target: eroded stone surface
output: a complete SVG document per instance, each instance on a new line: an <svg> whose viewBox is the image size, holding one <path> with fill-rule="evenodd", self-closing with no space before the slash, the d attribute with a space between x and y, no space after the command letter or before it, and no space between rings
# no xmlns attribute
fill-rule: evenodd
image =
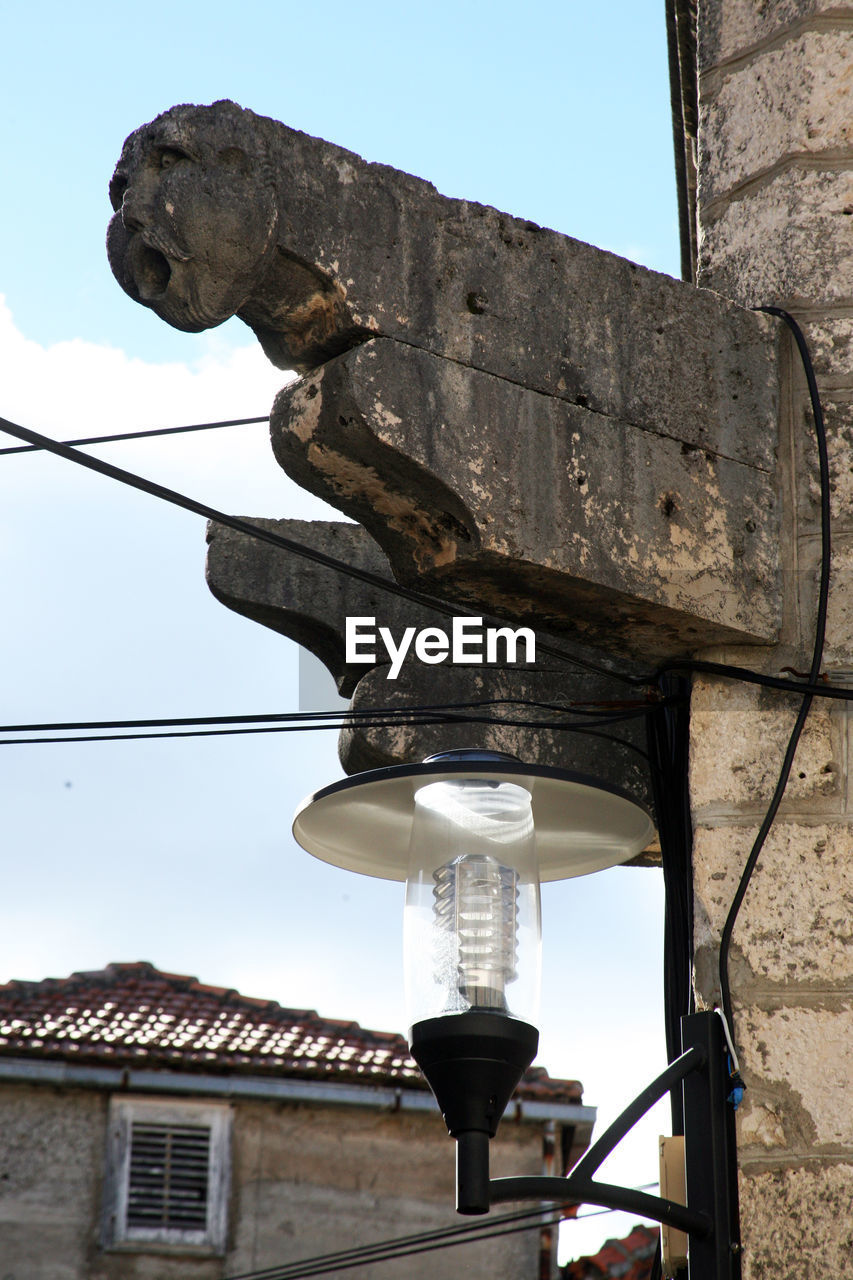
<svg viewBox="0 0 853 1280"><path fill-rule="evenodd" d="M853 1006L849 1002L838 1007L810 1008L791 1006L766 1011L753 1006L741 1010L739 1017L741 1061L748 1087L754 1078L766 1091L780 1085L791 1094L783 1111L783 1125L786 1129L787 1145L807 1149L816 1145L828 1148L853 1147L853 1110L850 1106L849 1083L853 1075Z"/></svg>
<svg viewBox="0 0 853 1280"><path fill-rule="evenodd" d="M829 467L830 508L834 531L853 532L853 402L849 396L823 392L821 399L826 430ZM808 397L799 397L795 416L797 459L797 510L800 532L813 533L819 530L821 495L817 451L812 410Z"/></svg>
<svg viewBox="0 0 853 1280"><path fill-rule="evenodd" d="M853 534L840 532L833 536L824 664L827 669L835 668L848 671L853 663ZM800 610L807 629L812 630L816 614L821 555L820 541L816 536L801 538L798 549L799 564L798 585L800 596Z"/></svg>
<svg viewBox="0 0 853 1280"><path fill-rule="evenodd" d="M692 745L690 759L691 800L697 820L707 822L712 813L764 812L772 795L801 700L795 695L787 695L731 680L722 681L696 677L691 702ZM817 700L812 707L798 746L785 795L786 808L817 804L817 808L839 810L843 802L844 714L841 707Z"/></svg>
<svg viewBox="0 0 853 1280"><path fill-rule="evenodd" d="M853 1274L853 1219L849 1210L853 1199L853 1163L840 1163L744 1174L740 1177L740 1206L743 1248L743 1280L814 1280L816 1275L841 1279Z"/></svg>
<svg viewBox="0 0 853 1280"><path fill-rule="evenodd" d="M753 47L776 37L784 37L786 28L804 23L822 24L831 23L837 14L843 23L848 7L835 0L759 0L726 0L725 4L707 4L703 6L702 20L699 26L699 47L700 69L705 71L721 62L743 54Z"/></svg>
<svg viewBox="0 0 853 1280"><path fill-rule="evenodd" d="M699 142L699 198L703 203L715 200L740 184L770 170L791 155L816 155L849 147L853 130L850 99L853 94L853 44L850 31L830 28L807 32L787 41L781 48L769 48L722 77L718 90L710 95L703 91L700 107Z"/></svg>
<svg viewBox="0 0 853 1280"><path fill-rule="evenodd" d="M278 394L270 432L278 461L296 481L362 523L382 545L398 578L452 599L609 647L618 633L623 651L652 658L717 640L774 640L779 620L776 494L766 473L465 367L379 338L325 365L322 370Z"/></svg>
<svg viewBox="0 0 853 1280"><path fill-rule="evenodd" d="M648 766L641 753L646 749L644 717L607 725L597 725L594 714L583 716L573 704L584 704L586 711L604 713L610 705L614 717L625 711L626 700L641 711L644 699L632 697L622 684L551 662L538 671L511 667L426 667L410 659L393 683L384 678L386 669L378 667L367 673L358 685L353 701L353 709L464 703L481 703L468 709L468 715L506 719L507 725L469 723L344 729L340 741L341 762L348 774L397 763L415 762L434 752L476 746L517 755L520 759L587 773L627 792L649 810L653 809ZM593 733L534 727L537 721L562 721L591 729ZM510 723L518 720L535 722L526 728Z"/></svg>
<svg viewBox="0 0 853 1280"><path fill-rule="evenodd" d="M849 982L853 976L853 829L846 823L807 823L777 820L767 839L737 919L732 944L749 969L742 976L742 985L800 983L818 987ZM703 953L702 963L697 965L711 982L715 981L715 965L721 932L757 831L757 824L748 826L697 827L694 842L695 941L697 950Z"/></svg>
<svg viewBox="0 0 853 1280"><path fill-rule="evenodd" d="M768 1150L785 1146L786 1139L783 1121L786 1107L757 1102L754 1089L750 1088L738 1113L738 1142L740 1147L750 1147Z"/></svg>
<svg viewBox="0 0 853 1280"><path fill-rule="evenodd" d="M842 305L849 303L853 290L853 172L843 169L820 170L796 165L775 175L770 181L729 204L715 221L706 222L700 244L700 283L738 300L744 306L813 304Z"/></svg>
<svg viewBox="0 0 853 1280"><path fill-rule="evenodd" d="M339 572L217 524L210 524L208 534L207 582L213 594L227 607L298 642L316 655L330 671L342 696L349 696L369 668L363 664L347 664L345 657L345 627L347 617L375 616L378 626L386 626L398 637L405 626L449 625L447 617ZM353 566L393 581L387 559L375 541L359 525L332 521L275 520L253 519L253 523Z"/></svg>
<svg viewBox="0 0 853 1280"><path fill-rule="evenodd" d="M526 761L535 761L591 774L625 790L651 810L652 803L645 747L644 695L620 683L541 654L535 665L525 662L522 644L512 660L495 664L423 664L411 649L398 676L389 680L389 656L379 641L375 647L376 663L345 663L345 626L347 617L374 617L376 627L388 627L398 644L405 628L438 628L449 635L453 619L287 552L215 524L209 528L208 585L221 603L309 648L327 665L344 697L354 693L354 710L480 703L458 713L510 721L575 720L596 731L595 713L618 716L626 703L638 716L621 723L598 727L603 735L474 722L428 726L424 724L359 726L343 730L340 741L341 762L347 773L419 760L439 750L476 746L509 752ZM354 524L290 520L254 522L283 536L391 580L387 559L364 529ZM591 713L586 720L572 704L580 703ZM540 634L537 641L554 639Z"/></svg>
<svg viewBox="0 0 853 1280"><path fill-rule="evenodd" d="M853 317L848 310L836 314L830 313L824 316L805 313L798 317L808 344L816 375L821 381L821 388L825 387L831 378L835 384L853 383ZM794 385L800 388L805 386L805 377L801 363L796 357L791 360L791 378Z"/></svg>

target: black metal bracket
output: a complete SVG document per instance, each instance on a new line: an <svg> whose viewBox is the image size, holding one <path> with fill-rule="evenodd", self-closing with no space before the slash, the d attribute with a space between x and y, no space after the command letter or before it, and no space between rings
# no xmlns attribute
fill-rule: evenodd
<svg viewBox="0 0 853 1280"><path fill-rule="evenodd" d="M739 1280L741 1274L734 1111L727 1099L730 1090L727 1050L721 1019L714 1013L696 1013L681 1019L683 1054L637 1096L565 1177L513 1177L488 1180L489 1204L524 1199L576 1205L582 1203L634 1212L688 1233L688 1273L690 1280ZM687 1207L628 1188L593 1181L593 1174L646 1111L679 1083L683 1081ZM471 1184L482 1187L487 1178L488 1146L458 1150L459 1189ZM472 1158L480 1166L477 1170L464 1167ZM472 1212L460 1203L459 1212Z"/></svg>

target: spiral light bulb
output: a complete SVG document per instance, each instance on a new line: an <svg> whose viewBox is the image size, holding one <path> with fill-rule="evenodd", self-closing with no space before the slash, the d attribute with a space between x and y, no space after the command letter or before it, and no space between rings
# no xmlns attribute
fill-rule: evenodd
<svg viewBox="0 0 853 1280"><path fill-rule="evenodd" d="M505 986L517 978L517 915L518 873L487 855L464 854L434 872L435 917L440 937L450 936L455 946L458 990L471 1007L496 1009L504 1013L507 1008Z"/></svg>
<svg viewBox="0 0 853 1280"><path fill-rule="evenodd" d="M407 994L412 1020L475 1008L527 1018L537 1002L539 958L539 888L530 792L516 783L462 777L421 786L416 795L405 913Z"/></svg>

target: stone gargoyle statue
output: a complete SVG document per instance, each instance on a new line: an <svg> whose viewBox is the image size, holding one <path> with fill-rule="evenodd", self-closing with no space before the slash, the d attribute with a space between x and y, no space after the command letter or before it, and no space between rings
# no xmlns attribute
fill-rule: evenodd
<svg viewBox="0 0 853 1280"><path fill-rule="evenodd" d="M277 124L223 100L210 107L178 106L128 137L109 187L114 211L106 240L110 265L123 290L177 329L199 333L236 315L253 329L269 359L278 367L305 371L360 341L361 327L351 319L342 286L314 263L291 251L288 224L288 184L277 154Z"/></svg>

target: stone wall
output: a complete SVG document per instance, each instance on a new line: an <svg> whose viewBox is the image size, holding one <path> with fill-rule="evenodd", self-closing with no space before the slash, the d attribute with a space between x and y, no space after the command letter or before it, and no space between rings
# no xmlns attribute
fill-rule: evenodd
<svg viewBox="0 0 853 1280"><path fill-rule="evenodd" d="M224 1257L152 1247L103 1251L100 1241L109 1095L101 1090L4 1083L0 1087L0 1275L3 1280L214 1280L424 1230L461 1224L454 1212L454 1148L437 1113L392 1113L372 1108L242 1100L233 1105L232 1147L228 1247ZM435 1273L437 1256L444 1275L462 1268L469 1277L537 1277L539 1233L534 1230L482 1245L468 1245L439 1254L426 1253L357 1270L362 1280L427 1280ZM493 1145L493 1169L497 1176L542 1172L543 1126L506 1119Z"/></svg>
<svg viewBox="0 0 853 1280"><path fill-rule="evenodd" d="M796 315L813 350L829 431L834 552L825 668L836 683L852 683L853 613L851 609L853 413L853 6L818 0L709 0L699 5L699 283L746 305L777 305ZM758 864L735 928L730 969L737 1039L748 1090L738 1118L745 1278L853 1274L853 911L853 836L848 771L850 728L846 705L815 702L794 765L785 800ZM750 847L771 796L798 704L796 699L704 677L695 684L692 712L691 786L695 826L697 992L708 1003L717 996L716 954L722 927ZM788 361L780 458L785 592L783 644L765 656L765 671L809 667L820 551L820 516L814 431L803 370L792 348ZM716 649L701 656L755 666L757 654Z"/></svg>

